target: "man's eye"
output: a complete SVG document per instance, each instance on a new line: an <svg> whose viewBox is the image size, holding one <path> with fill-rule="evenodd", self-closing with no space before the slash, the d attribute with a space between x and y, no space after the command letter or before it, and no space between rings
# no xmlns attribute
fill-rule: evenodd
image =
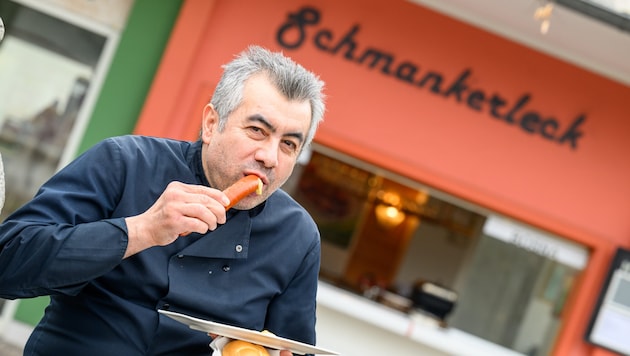
<svg viewBox="0 0 630 356"><path fill-rule="evenodd" d="M259 134L264 134L264 132L262 128L255 126L250 126L249 129L252 133Z"/></svg>
<svg viewBox="0 0 630 356"><path fill-rule="evenodd" d="M284 144L288 149L292 151L296 151L298 147L298 146L294 141L288 140L284 140Z"/></svg>

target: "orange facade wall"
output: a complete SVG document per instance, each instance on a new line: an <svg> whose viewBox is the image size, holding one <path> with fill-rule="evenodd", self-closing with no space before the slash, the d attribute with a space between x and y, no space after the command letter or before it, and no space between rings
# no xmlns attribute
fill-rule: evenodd
<svg viewBox="0 0 630 356"><path fill-rule="evenodd" d="M630 130L629 110L630 88L574 66L406 1L324 0L311 1L279 0L268 2L251 0L186 0L137 127L136 133L190 139L197 138L202 106L207 102L220 75L220 67L251 43L283 51L317 73L327 82L328 112L315 141L501 213L554 232L591 247L592 256L577 293L571 300L558 348L560 354L602 355L602 350L593 349L581 340L610 259L617 246L630 246L630 183L630 165L625 157L630 154L630 141L625 136Z"/></svg>

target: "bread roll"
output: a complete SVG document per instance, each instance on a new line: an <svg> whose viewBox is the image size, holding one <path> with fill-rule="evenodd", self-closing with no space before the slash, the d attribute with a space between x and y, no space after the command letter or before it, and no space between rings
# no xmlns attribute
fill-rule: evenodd
<svg viewBox="0 0 630 356"><path fill-rule="evenodd" d="M222 356L269 356L268 351L264 347L244 341L240 340L234 340L227 343L222 350Z"/></svg>

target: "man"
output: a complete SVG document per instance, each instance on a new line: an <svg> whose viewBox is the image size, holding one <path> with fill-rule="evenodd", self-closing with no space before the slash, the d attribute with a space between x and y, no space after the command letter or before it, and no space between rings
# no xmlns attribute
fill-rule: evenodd
<svg viewBox="0 0 630 356"><path fill-rule="evenodd" d="M209 337L156 312L162 308L218 322L258 330L266 329L278 335L314 345L315 303L320 256L319 231L308 213L279 188L290 175L301 150L310 143L324 112L323 81L285 56L253 45L227 65L211 101L204 109L200 140L195 143L139 136L108 138L83 154L44 184L33 200L7 218L0 228L0 297L18 299L51 294L51 303L27 343L24 355L209 355ZM241 177L251 174L259 176L264 184L262 196L252 194L226 212L229 201L223 190Z"/></svg>

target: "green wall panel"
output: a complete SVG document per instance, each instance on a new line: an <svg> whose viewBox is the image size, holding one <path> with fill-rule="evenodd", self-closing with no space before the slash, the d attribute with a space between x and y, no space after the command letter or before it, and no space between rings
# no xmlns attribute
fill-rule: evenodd
<svg viewBox="0 0 630 356"><path fill-rule="evenodd" d="M113 59L86 131L77 153L81 153L104 138L131 133L134 128L173 27L183 0L136 0L129 16L127 25L123 32L115 55Z"/></svg>

